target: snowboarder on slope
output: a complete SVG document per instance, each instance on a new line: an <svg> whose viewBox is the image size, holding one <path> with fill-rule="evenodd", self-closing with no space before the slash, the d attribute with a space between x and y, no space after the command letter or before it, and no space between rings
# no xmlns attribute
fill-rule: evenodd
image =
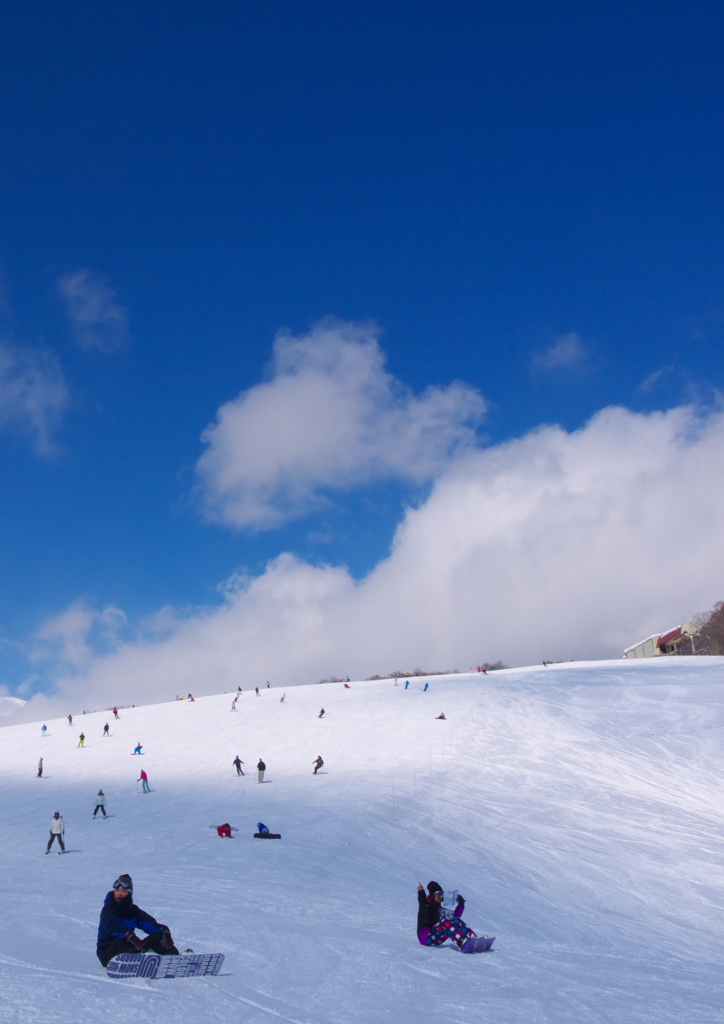
<svg viewBox="0 0 724 1024"><path fill-rule="evenodd" d="M79 738L78 747L82 747L84 746L85 736L83 732L82 731Z"/></svg>
<svg viewBox="0 0 724 1024"><path fill-rule="evenodd" d="M65 847L63 838L64 832L64 820L56 810L50 824L50 838L47 845L46 854L50 852L50 849L56 837L62 850L58 852L65 852Z"/></svg>
<svg viewBox="0 0 724 1024"><path fill-rule="evenodd" d="M133 751L133 755L138 755L142 754L142 746L140 742L141 741L139 741Z"/></svg>
<svg viewBox="0 0 724 1024"><path fill-rule="evenodd" d="M142 793L150 793L150 787L148 781L148 777L145 770L141 770L141 772L138 781L142 781Z"/></svg>
<svg viewBox="0 0 724 1024"><path fill-rule="evenodd" d="M264 781L264 777L266 766L261 757L257 765L258 773L258 782L261 783Z"/></svg>
<svg viewBox="0 0 724 1024"><path fill-rule="evenodd" d="M105 802L105 796L102 790L99 790L96 799L93 815L94 819L98 811L102 811L102 814L104 818L106 817Z"/></svg>
<svg viewBox="0 0 724 1024"><path fill-rule="evenodd" d="M109 724L105 723L103 731L103 735L104 737L109 736Z"/></svg>
<svg viewBox="0 0 724 1024"><path fill-rule="evenodd" d="M465 905L464 897L458 895L456 909L451 913L442 907L444 893L437 881L429 881L427 897L422 884L418 885L418 906L417 933L419 942L424 946L440 945L450 938L461 948L466 939L475 937L476 933L463 921L461 916Z"/></svg>
<svg viewBox="0 0 724 1024"><path fill-rule="evenodd" d="M115 705L112 710L115 719L118 720L120 717L118 713L118 709Z"/></svg>
<svg viewBox="0 0 724 1024"><path fill-rule="evenodd" d="M244 762L240 760L238 754L232 763L236 767L237 775L242 775L243 777L244 773L242 769L241 766Z"/></svg>
<svg viewBox="0 0 724 1024"><path fill-rule="evenodd" d="M43 760L42 756L39 760L38 765L38 772L37 777L42 777L43 769Z"/></svg>
<svg viewBox="0 0 724 1024"><path fill-rule="evenodd" d="M71 725L72 727L72 720L73 722L72 714L68 714L67 719L70 727Z"/></svg>
<svg viewBox="0 0 724 1024"><path fill-rule="evenodd" d="M268 835L270 831L269 827L261 822L257 822L257 833L260 835Z"/></svg>
<svg viewBox="0 0 724 1024"><path fill-rule="evenodd" d="M220 837L225 837L232 838L232 834L231 827L229 823L225 823L217 827L217 835Z"/></svg>
<svg viewBox="0 0 724 1024"><path fill-rule="evenodd" d="M161 955L178 955L179 951L175 946L169 929L136 906L133 902L133 883L130 875L123 874L116 879L111 890L107 893L100 916L96 953L102 965L106 967L112 958L122 953L140 953L152 951ZM135 933L136 927L147 934L147 938L141 940Z"/></svg>
<svg viewBox="0 0 724 1024"><path fill-rule="evenodd" d="M319 711L318 718L320 718L324 717L325 713L325 709L323 708Z"/></svg>
<svg viewBox="0 0 724 1024"><path fill-rule="evenodd" d="M314 762L315 766L313 773L316 775L318 771L325 764L321 756L318 756Z"/></svg>
<svg viewBox="0 0 724 1024"><path fill-rule="evenodd" d="M444 713L442 713L438 716L436 716L436 720L446 720L446 717Z"/></svg>
<svg viewBox="0 0 724 1024"><path fill-rule="evenodd" d="M45 724L44 723L41 729L41 737L44 738L47 732L47 725Z"/></svg>

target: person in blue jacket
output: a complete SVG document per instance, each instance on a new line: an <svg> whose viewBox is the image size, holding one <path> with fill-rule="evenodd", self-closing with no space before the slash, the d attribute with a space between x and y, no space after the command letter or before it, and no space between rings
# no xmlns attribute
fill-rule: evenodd
<svg viewBox="0 0 724 1024"><path fill-rule="evenodd" d="M111 959L118 954L153 952L163 955L177 955L179 951L174 945L169 928L159 923L133 903L133 883L130 875L122 874L116 879L111 890L107 893L101 913L97 941L97 957L105 968ZM136 928L148 934L143 941L134 933Z"/></svg>

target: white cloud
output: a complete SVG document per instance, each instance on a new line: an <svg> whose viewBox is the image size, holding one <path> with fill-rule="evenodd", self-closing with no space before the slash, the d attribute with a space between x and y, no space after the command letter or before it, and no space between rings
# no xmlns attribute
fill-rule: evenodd
<svg viewBox="0 0 724 1024"><path fill-rule="evenodd" d="M99 611L82 601L77 601L59 615L46 620L34 635L31 660L35 662L52 659L56 666L63 666L64 670L78 671L89 665L102 647L113 648L117 645L120 632L128 622L125 613L111 605Z"/></svg>
<svg viewBox="0 0 724 1024"><path fill-rule="evenodd" d="M549 371L563 371L581 368L588 358L588 352L577 332L572 332L556 338L543 352L534 354L532 361L534 369Z"/></svg>
<svg viewBox="0 0 724 1024"><path fill-rule="evenodd" d="M76 342L85 352L94 349L107 353L123 348L129 340L126 314L116 301L114 291L107 278L87 269L81 269L62 276L58 282L58 290L64 302Z"/></svg>
<svg viewBox="0 0 724 1024"><path fill-rule="evenodd" d="M300 339L283 332L276 339L270 380L245 391L219 409L216 420L202 435L206 448L196 467L208 516L234 527L269 528L317 508L329 494L374 481L394 478L418 483L432 479L474 442L475 432L486 406L478 392L458 382L443 388L431 387L417 397L386 371L384 357L371 326L324 321Z"/></svg>
<svg viewBox="0 0 724 1024"><path fill-rule="evenodd" d="M446 468L423 507L408 511L397 532L391 554L364 579L356 582L343 567L313 567L285 553L256 578L234 577L221 606L164 616L162 634L153 631L108 653L90 655L77 639L85 627L82 615L55 630L67 643L65 660L55 672L59 691L79 707L171 699L177 692L218 692L272 681L278 685L315 681L331 674L358 677L400 669L466 668L483 660L523 664L550 659L620 657L625 647L722 599L724 479L718 469L724 444L724 415L684 407L644 416L619 408L605 409L576 433L545 426L517 440L466 455ZM41 714L31 704L24 717Z"/></svg>
<svg viewBox="0 0 724 1024"><path fill-rule="evenodd" d="M19 348L0 341L0 427L18 430L31 437L38 452L45 454L52 452L54 448L51 435L59 422L68 401L68 391L57 359L49 352L26 347Z"/></svg>

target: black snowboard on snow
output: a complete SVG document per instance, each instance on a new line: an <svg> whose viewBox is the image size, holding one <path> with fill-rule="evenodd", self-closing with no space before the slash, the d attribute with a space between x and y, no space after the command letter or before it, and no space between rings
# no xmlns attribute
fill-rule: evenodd
<svg viewBox="0 0 724 1024"><path fill-rule="evenodd" d="M281 834L265 833L255 833L253 838L270 839L281 839Z"/></svg>
<svg viewBox="0 0 724 1024"><path fill-rule="evenodd" d="M159 979L189 977L218 974L225 958L223 953L195 954L184 954L163 956L153 953L123 953L111 959L107 966L107 972L110 977L121 979L133 977L141 977L151 979Z"/></svg>

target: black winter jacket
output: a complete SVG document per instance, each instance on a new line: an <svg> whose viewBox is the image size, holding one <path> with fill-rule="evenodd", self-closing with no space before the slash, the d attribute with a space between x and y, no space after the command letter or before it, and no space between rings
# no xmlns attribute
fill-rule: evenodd
<svg viewBox="0 0 724 1024"><path fill-rule="evenodd" d="M156 920L135 905L130 894L119 903L115 900L113 892L109 891L105 899L101 913L97 941L97 954L100 958L104 952L115 938L124 938L127 931L133 931L138 928L147 934L159 933L162 927Z"/></svg>

